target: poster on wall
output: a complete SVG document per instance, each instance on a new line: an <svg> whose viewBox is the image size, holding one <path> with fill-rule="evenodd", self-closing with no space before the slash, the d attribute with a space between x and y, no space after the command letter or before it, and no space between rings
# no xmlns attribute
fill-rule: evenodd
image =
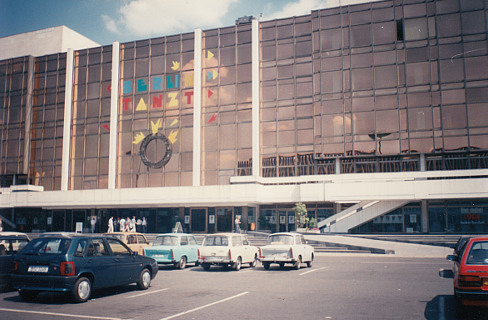
<svg viewBox="0 0 488 320"><path fill-rule="evenodd" d="M280 224L285 224L286 222L286 216L280 216Z"/></svg>
<svg viewBox="0 0 488 320"><path fill-rule="evenodd" d="M209 215L209 224L214 224L215 222L215 215Z"/></svg>
<svg viewBox="0 0 488 320"><path fill-rule="evenodd" d="M190 224L190 216L185 216L185 224Z"/></svg>

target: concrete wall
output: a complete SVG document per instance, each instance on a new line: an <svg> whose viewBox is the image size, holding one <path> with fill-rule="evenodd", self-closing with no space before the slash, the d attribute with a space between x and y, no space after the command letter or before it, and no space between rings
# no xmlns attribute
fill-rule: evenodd
<svg viewBox="0 0 488 320"><path fill-rule="evenodd" d="M316 176L309 176L281 179L260 179L256 182L216 186L115 189L60 191L23 191L4 188L0 190L0 208L20 207L68 208L139 207L159 207L240 206L276 203L317 202L330 202L341 201L350 202L368 200L399 200L410 201L436 199L459 199L488 198L488 169L478 170L437 171L381 174L351 174Z"/></svg>
<svg viewBox="0 0 488 320"><path fill-rule="evenodd" d="M68 48L75 50L99 46L99 44L72 30L63 25L56 27L0 38L0 60L31 55L37 57L62 52L66 52Z"/></svg>

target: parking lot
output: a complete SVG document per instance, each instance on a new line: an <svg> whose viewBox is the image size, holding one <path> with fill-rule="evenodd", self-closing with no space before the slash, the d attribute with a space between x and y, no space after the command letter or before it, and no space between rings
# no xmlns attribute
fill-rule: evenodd
<svg viewBox="0 0 488 320"><path fill-rule="evenodd" d="M452 282L438 277L438 269L450 267L450 263L442 259L424 258L398 258L380 255L320 255L314 262L313 267L296 270L286 267L282 270L274 264L268 272L259 264L255 269L244 266L239 272L213 267L208 272L199 267L188 267L182 271L163 266L148 291L140 291L131 285L96 292L91 300L85 303L73 304L67 294L42 293L33 302L23 302L15 292L0 293L0 319L7 319L227 319L439 319L455 319L452 295ZM482 319L488 309L474 309L468 317Z"/></svg>

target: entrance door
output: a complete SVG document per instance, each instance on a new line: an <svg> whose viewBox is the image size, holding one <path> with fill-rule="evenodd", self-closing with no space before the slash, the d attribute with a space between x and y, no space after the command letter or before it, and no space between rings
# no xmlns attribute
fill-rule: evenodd
<svg viewBox="0 0 488 320"><path fill-rule="evenodd" d="M295 213L294 211L286 210L280 210L279 213L279 228L280 232L286 232L295 231Z"/></svg>
<svg viewBox="0 0 488 320"><path fill-rule="evenodd" d="M217 208L217 220L216 231L221 232L231 232L233 227L233 209L231 208Z"/></svg>
<svg viewBox="0 0 488 320"><path fill-rule="evenodd" d="M190 214L190 232L206 232L207 211L206 209L191 209Z"/></svg>
<svg viewBox="0 0 488 320"><path fill-rule="evenodd" d="M77 223L82 223L83 233L84 231L84 229L90 228L89 223L87 219L86 211L84 210L76 210L74 211L73 212L73 224L71 232L72 231L76 231L76 227Z"/></svg>
<svg viewBox="0 0 488 320"><path fill-rule="evenodd" d="M53 211L52 214L52 222L51 231L64 231L65 229L65 211Z"/></svg>

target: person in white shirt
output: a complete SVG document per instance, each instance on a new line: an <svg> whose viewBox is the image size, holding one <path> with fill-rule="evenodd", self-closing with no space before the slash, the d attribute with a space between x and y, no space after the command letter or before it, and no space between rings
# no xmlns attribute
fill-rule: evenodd
<svg viewBox="0 0 488 320"><path fill-rule="evenodd" d="M109 233L113 233L114 231L113 216L111 216L108 222L108 230L107 232Z"/></svg>

